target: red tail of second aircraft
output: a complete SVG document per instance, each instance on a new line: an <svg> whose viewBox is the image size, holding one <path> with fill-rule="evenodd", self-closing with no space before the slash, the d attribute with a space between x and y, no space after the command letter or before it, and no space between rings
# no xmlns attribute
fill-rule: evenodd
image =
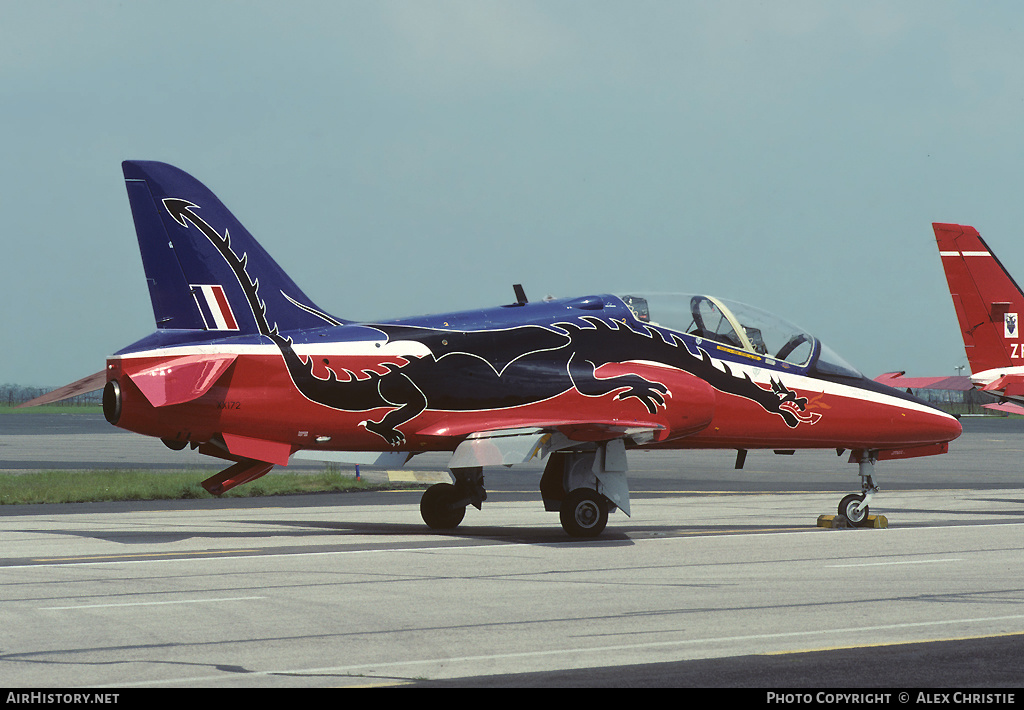
<svg viewBox="0 0 1024 710"><path fill-rule="evenodd" d="M1024 341L1020 333L1020 317L1024 312L1024 293L981 237L977 230L970 226L952 224L934 223L933 227L949 288L961 330L968 360L973 374L995 369L1024 365Z"/></svg>

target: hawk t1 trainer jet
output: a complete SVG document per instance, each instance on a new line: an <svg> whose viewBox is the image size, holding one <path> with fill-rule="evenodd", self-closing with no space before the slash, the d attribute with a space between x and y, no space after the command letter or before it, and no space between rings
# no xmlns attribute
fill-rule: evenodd
<svg viewBox="0 0 1024 710"><path fill-rule="evenodd" d="M962 430L954 418L910 396L867 379L810 334L760 310L707 295L603 294L531 302L516 284L515 302L488 309L361 323L331 315L309 300L208 188L179 169L162 163L127 161L123 169L157 326L156 332L112 355L99 377L106 419L118 427L162 439L172 450L189 446L234 464L202 483L214 495L259 477L296 456L363 463L403 462L423 451L451 451L452 483L439 483L424 491L419 508L428 527L447 530L460 524L468 504L479 508L486 497L483 467L545 464L539 486L545 509L556 512L570 536L598 536L615 508L630 514L626 452L639 447L737 449L737 467L748 449L836 448L860 465L861 493L844 497L838 511L854 523L865 522L876 487L871 476L875 461L943 453Z"/></svg>
<svg viewBox="0 0 1024 710"><path fill-rule="evenodd" d="M974 227L962 225L934 223L933 227L939 252L960 327L971 372L971 384L977 389L1001 397L1001 403L984 406L1002 411L1024 414L1024 338L1020 333L1019 315L1024 314L1024 293Z"/></svg>

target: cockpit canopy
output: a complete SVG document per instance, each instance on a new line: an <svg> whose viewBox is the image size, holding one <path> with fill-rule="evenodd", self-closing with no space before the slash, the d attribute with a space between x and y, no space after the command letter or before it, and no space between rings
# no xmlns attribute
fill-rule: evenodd
<svg viewBox="0 0 1024 710"><path fill-rule="evenodd" d="M803 369L813 364L821 373L856 377L863 377L858 371L804 330L776 316L749 305L706 295L666 294L632 294L619 296L640 321L716 342L738 350L751 353Z"/></svg>

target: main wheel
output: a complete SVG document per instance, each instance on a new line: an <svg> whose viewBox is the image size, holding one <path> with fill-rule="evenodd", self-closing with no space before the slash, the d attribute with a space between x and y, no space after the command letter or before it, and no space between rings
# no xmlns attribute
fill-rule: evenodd
<svg viewBox="0 0 1024 710"><path fill-rule="evenodd" d="M867 525L869 509L866 505L858 511L857 507L864 499L864 495L851 494L844 497L839 504L838 509L838 514L845 517L851 525L862 527Z"/></svg>
<svg viewBox="0 0 1024 710"><path fill-rule="evenodd" d="M428 488L421 497L420 508L421 515L425 523L432 529L454 529L462 522L466 510L465 505L459 505L461 497L455 486L449 483L438 483Z"/></svg>
<svg viewBox="0 0 1024 710"><path fill-rule="evenodd" d="M560 520L564 530L572 537L595 537L601 533L606 526L608 518L608 506L606 498L590 488L578 488L568 493L560 507Z"/></svg>

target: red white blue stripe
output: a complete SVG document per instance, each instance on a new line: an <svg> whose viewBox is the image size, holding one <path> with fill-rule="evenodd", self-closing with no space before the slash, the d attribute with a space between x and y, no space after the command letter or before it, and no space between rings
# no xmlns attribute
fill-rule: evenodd
<svg viewBox="0 0 1024 710"><path fill-rule="evenodd" d="M240 329L233 314L222 286L218 285L191 285L192 292L206 325L207 330L222 330L235 331Z"/></svg>

